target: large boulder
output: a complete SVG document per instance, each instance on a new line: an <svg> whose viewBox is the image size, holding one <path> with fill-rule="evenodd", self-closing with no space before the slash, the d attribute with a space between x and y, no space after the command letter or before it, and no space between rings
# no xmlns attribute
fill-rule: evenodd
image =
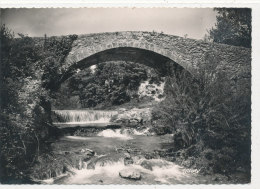
<svg viewBox="0 0 260 189"><path fill-rule="evenodd" d="M95 169L95 163L94 162L90 162L87 166L87 169Z"/></svg>
<svg viewBox="0 0 260 189"><path fill-rule="evenodd" d="M132 158L130 157L125 157L124 160L124 165L127 165L135 163L134 162Z"/></svg>
<svg viewBox="0 0 260 189"><path fill-rule="evenodd" d="M153 171L151 170L153 170L152 165L149 161L145 160L140 164L143 168Z"/></svg>
<svg viewBox="0 0 260 189"><path fill-rule="evenodd" d="M119 172L119 176L126 179L136 180L140 180L141 179L141 175L140 172L132 168L127 168L129 169L124 169Z"/></svg>

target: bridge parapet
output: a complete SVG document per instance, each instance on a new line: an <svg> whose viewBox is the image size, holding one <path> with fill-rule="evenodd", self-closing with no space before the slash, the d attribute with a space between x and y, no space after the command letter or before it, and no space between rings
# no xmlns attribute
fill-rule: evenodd
<svg viewBox="0 0 260 189"><path fill-rule="evenodd" d="M224 69L236 72L242 67L245 67L245 69L250 70L251 50L246 48L232 46L214 43L208 43L198 40L185 38L153 32L115 32L111 33L103 33L83 35L78 36L78 39L74 41L72 49L67 57L63 67L64 71L72 65L90 56L108 49L124 47L140 48L154 52L164 56L172 60L180 65L184 68L192 73L199 69L198 65L204 62L208 53L216 53L220 62L220 66Z"/></svg>

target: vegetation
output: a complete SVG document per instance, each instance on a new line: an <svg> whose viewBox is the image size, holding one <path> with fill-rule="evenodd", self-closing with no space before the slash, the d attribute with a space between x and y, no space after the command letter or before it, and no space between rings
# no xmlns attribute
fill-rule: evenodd
<svg viewBox="0 0 260 189"><path fill-rule="evenodd" d="M145 80L149 80L152 82L157 82L161 79L158 74L155 70L146 66L134 63L128 62L108 62L104 63L97 64L94 69L87 68L82 70L75 74L66 82L62 85L60 90L56 94L54 102L54 106L59 108L74 107L88 108L99 107L107 107L120 105L131 101L131 99L138 99L137 93L141 82Z"/></svg>
<svg viewBox="0 0 260 189"><path fill-rule="evenodd" d="M50 113L50 105L47 100L50 99L49 85L56 67L53 63L60 63L70 49L71 44L75 36L59 40L52 39L43 43L38 42L27 36L19 34L19 38L14 38L14 35L2 24L0 32L0 36L1 46L0 50L1 56L1 79L0 77L1 85L0 120L1 124L0 131L0 148L1 152L0 157L0 182L6 183L25 182L28 175L28 168L37 162L39 156L47 147L45 143L54 131L51 126Z"/></svg>
<svg viewBox="0 0 260 189"><path fill-rule="evenodd" d="M219 72L217 68L219 56L215 53L209 54L206 60L211 64L204 64L198 75L198 79L195 79L184 73L179 77L174 77L168 78L167 91L166 99L162 102L154 109L153 116L154 124L167 128L166 131L170 132L174 132L174 146L172 150L174 156L178 159L177 152L182 152L182 156L179 158L180 162L190 161L188 165L202 170L205 173L219 173L228 175L233 172L242 167L243 171L248 171L248 176L250 169L250 150L251 108L250 90L242 89L235 91L230 84L230 80L224 72Z"/></svg>
<svg viewBox="0 0 260 189"><path fill-rule="evenodd" d="M213 41L214 42L237 46L241 46L249 48L251 47L251 29L252 31L251 22L251 9L245 8L216 8L214 9L217 13L217 22L215 26L209 32L208 39Z"/></svg>

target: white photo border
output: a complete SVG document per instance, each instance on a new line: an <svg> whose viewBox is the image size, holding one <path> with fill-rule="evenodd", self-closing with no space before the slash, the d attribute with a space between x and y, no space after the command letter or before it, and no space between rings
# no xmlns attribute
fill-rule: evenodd
<svg viewBox="0 0 260 189"><path fill-rule="evenodd" d="M0 185L0 189L5 188L43 188L41 189L51 188L76 189L91 188L100 189L98 188L119 189L123 188L127 189L131 188L156 189L158 188L167 189L173 188L178 189L205 189L212 188L216 189L223 188L233 189L248 188L253 188L255 189L260 187L260 136L260 126L258 125L260 122L260 34L260 0L149 0L76 0L0 0L0 8L75 8L84 7L88 8L103 7L107 8L112 7L116 7L120 8L124 7L139 8L141 7L146 8L157 8L161 7L176 8L202 8L225 7L244 7L252 9L252 60L251 64L252 74L252 125L251 136L252 145L251 162L252 160L251 169L251 184L233 184L211 185L213 184L205 185L151 185L104 185L106 186L98 185ZM0 21L1 23L1 16Z"/></svg>

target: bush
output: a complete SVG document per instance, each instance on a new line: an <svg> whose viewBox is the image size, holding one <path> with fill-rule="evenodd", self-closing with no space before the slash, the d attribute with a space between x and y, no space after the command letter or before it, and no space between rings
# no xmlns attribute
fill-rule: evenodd
<svg viewBox="0 0 260 189"><path fill-rule="evenodd" d="M79 72L74 74L72 77L63 83L61 89L53 96L65 99L70 99L71 96L74 95L79 97L79 104L81 108L91 108L93 107L98 108L115 106L123 104L138 99L138 89L142 81L149 79L153 82L159 83L160 79L159 75L153 69L143 65L135 63L130 62L118 61L111 61L97 64L94 70L89 68L85 68L78 70ZM55 103L55 107L60 108L69 107L67 101L62 100L58 101L56 99L52 101Z"/></svg>
<svg viewBox="0 0 260 189"><path fill-rule="evenodd" d="M63 49L61 44L58 48L63 52L59 54L60 51L49 48L50 52L37 43L37 41L25 35L19 34L20 38L15 38L7 28L3 25L0 32L1 49L0 50L1 55L0 66L0 83L1 87L0 120L0 152L0 182L6 183L11 182L15 182L19 180L28 182L27 178L29 173L29 169L36 161L43 149L47 148L45 142L47 138L51 137L50 133L53 132L51 124L49 96L49 92L44 86L42 79L45 83L49 83L41 77L44 72L46 77L53 78L53 72L47 70L54 61L49 61L55 59L64 58L65 54L68 53L69 46Z"/></svg>
<svg viewBox="0 0 260 189"><path fill-rule="evenodd" d="M231 87L231 81L227 74L218 70L219 61L219 56L213 53L206 57L206 63L202 65L197 77L193 78L190 74L184 72L177 76L167 78L166 89L166 99L155 108L154 107L153 118L157 123L162 122L168 127L172 127L174 137L175 151L187 148L193 145L202 145L200 153L206 149L211 149L218 152L218 154L206 156L213 160L207 166L213 166L214 171L221 172L220 166L229 165L224 169L235 170L238 161L241 166L250 166L250 126L251 122L250 101L250 91L241 89L236 91ZM231 163L234 159L236 163ZM194 156L195 154L190 155Z"/></svg>

